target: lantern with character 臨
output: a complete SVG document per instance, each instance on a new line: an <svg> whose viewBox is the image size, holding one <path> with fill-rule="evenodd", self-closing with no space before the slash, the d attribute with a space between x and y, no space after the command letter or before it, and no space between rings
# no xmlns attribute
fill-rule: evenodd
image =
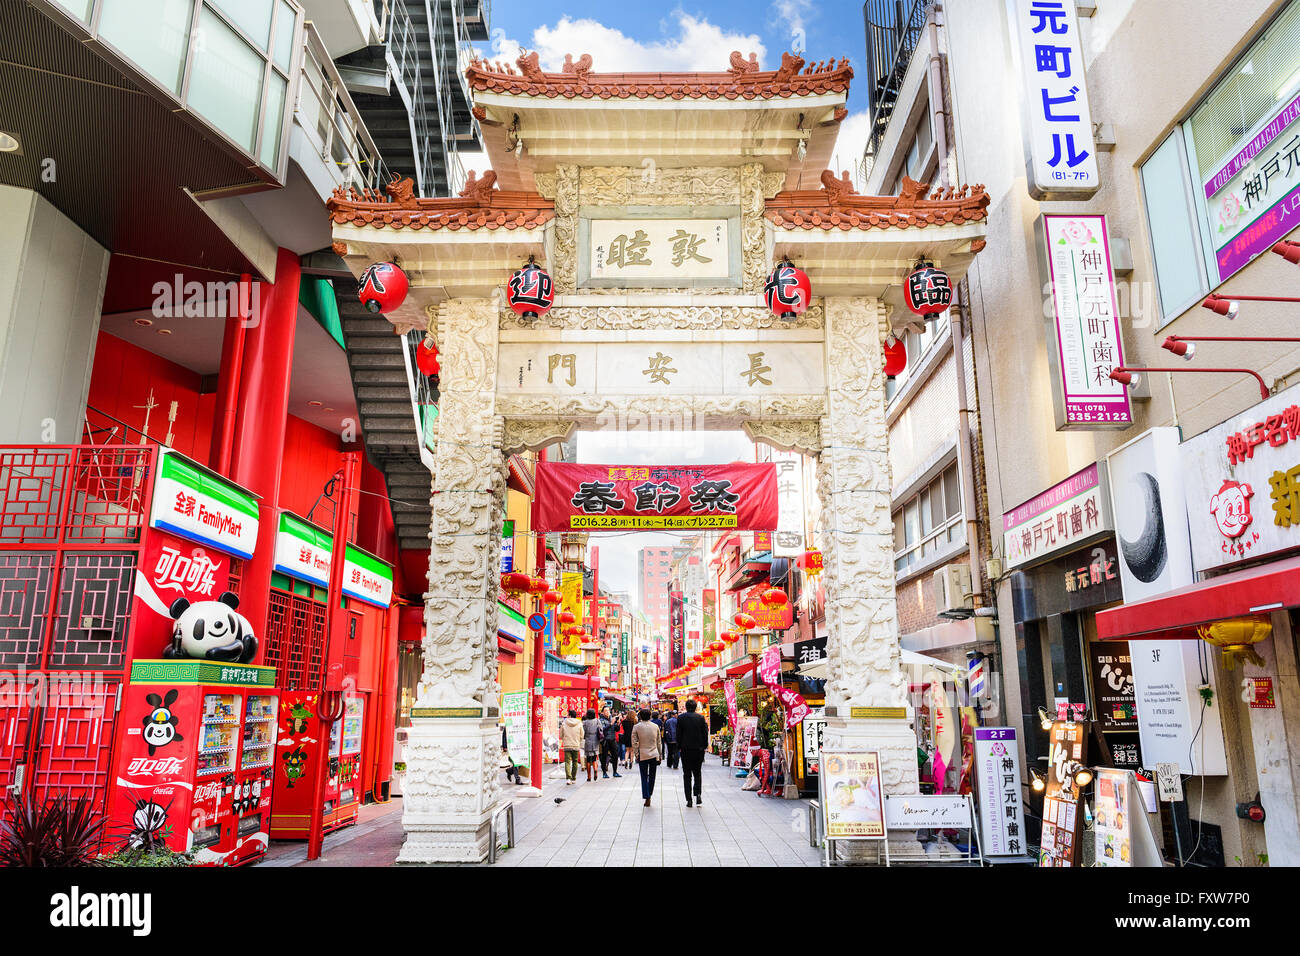
<svg viewBox="0 0 1300 956"><path fill-rule="evenodd" d="M908 308L914 313L928 319L935 317L944 311L950 306L952 298L952 288L948 275L923 259L908 276L904 288L905 297Z"/></svg>

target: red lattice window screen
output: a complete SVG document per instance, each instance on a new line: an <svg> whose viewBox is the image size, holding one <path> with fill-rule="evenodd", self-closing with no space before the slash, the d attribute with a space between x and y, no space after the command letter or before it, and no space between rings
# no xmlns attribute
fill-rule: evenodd
<svg viewBox="0 0 1300 956"><path fill-rule="evenodd" d="M102 811L110 769L110 754L117 697L117 683L98 680L82 681L50 681L47 686L47 703L44 709L40 735L40 747L32 779L38 799L48 798L60 792L74 798L85 793Z"/></svg>
<svg viewBox="0 0 1300 956"><path fill-rule="evenodd" d="M40 664L50 602L50 588L54 558L52 552L27 552L9 551L0 553L0 668L38 668Z"/></svg>
<svg viewBox="0 0 1300 956"><path fill-rule="evenodd" d="M285 690L319 690L322 684L324 646L327 622L327 606L304 597L273 589L270 595L264 664L277 669L277 685Z"/></svg>
<svg viewBox="0 0 1300 956"><path fill-rule="evenodd" d="M48 655L47 666L54 668L118 668L123 665L127 631L130 618L136 555L132 552L88 553L66 553L60 580L54 638Z"/></svg>
<svg viewBox="0 0 1300 956"><path fill-rule="evenodd" d="M59 540L59 517L69 464L69 451L65 448L40 449L34 448L2 448L0 452L0 542L12 544L25 543L53 543Z"/></svg>

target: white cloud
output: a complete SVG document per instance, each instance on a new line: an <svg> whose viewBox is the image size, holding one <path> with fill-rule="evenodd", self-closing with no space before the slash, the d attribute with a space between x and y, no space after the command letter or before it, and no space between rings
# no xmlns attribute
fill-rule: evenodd
<svg viewBox="0 0 1300 956"><path fill-rule="evenodd" d="M641 41L590 18L575 19L565 16L553 26L543 25L534 30L529 49L538 51L541 69L548 72L560 72L566 53L576 58L586 53L593 55L593 72L719 72L728 68L730 51L755 52L761 65L767 50L758 35L727 31L703 19L692 16L679 9L673 12L676 34L660 40ZM500 29L493 29L489 50L478 48L479 54L488 59L513 63L525 47ZM792 0L802 4L808 0Z"/></svg>
<svg viewBox="0 0 1300 956"><path fill-rule="evenodd" d="M869 137L870 127L870 117L868 111L861 111L849 115L841 122L836 144L831 156L830 169L838 177L844 170L848 170L855 188L862 192L864 188L864 178L862 174L863 153Z"/></svg>
<svg viewBox="0 0 1300 956"><path fill-rule="evenodd" d="M774 26L783 27L789 30L789 48L791 52L802 55L806 54L807 48L806 17L817 14L811 0L773 0L771 7Z"/></svg>

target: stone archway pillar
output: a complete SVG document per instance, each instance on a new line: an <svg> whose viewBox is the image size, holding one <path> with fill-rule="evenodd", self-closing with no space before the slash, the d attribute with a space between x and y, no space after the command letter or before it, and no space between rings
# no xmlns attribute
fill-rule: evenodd
<svg viewBox="0 0 1300 956"><path fill-rule="evenodd" d="M916 737L912 725L898 643L889 462L882 348L887 329L884 303L870 297L826 297L825 341L828 396L827 416L822 419L822 446L817 469L825 563L828 672L824 747L879 751L886 793L915 793L919 791Z"/></svg>
<svg viewBox="0 0 1300 956"><path fill-rule="evenodd" d="M500 797L497 665L497 573L506 479L502 420L494 411L497 370L498 306L490 299L456 299L440 304L435 324L442 366L432 497L431 551L425 607L424 668L408 736L403 816L406 839L398 857L398 863L479 862L487 857L491 815Z"/></svg>

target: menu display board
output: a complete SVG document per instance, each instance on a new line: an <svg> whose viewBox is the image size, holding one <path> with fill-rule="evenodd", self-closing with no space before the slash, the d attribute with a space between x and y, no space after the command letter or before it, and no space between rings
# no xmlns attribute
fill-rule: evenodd
<svg viewBox="0 0 1300 956"><path fill-rule="evenodd" d="M1056 720L1050 731L1049 767L1042 820L1039 865L1043 867L1077 867L1079 860L1079 843L1083 821L1079 788L1075 781L1074 772L1086 764L1087 724Z"/></svg>
<svg viewBox="0 0 1300 956"><path fill-rule="evenodd" d="M822 755L820 779L823 811L825 815L825 835L827 839L886 839L886 829L878 752L825 751Z"/></svg>

